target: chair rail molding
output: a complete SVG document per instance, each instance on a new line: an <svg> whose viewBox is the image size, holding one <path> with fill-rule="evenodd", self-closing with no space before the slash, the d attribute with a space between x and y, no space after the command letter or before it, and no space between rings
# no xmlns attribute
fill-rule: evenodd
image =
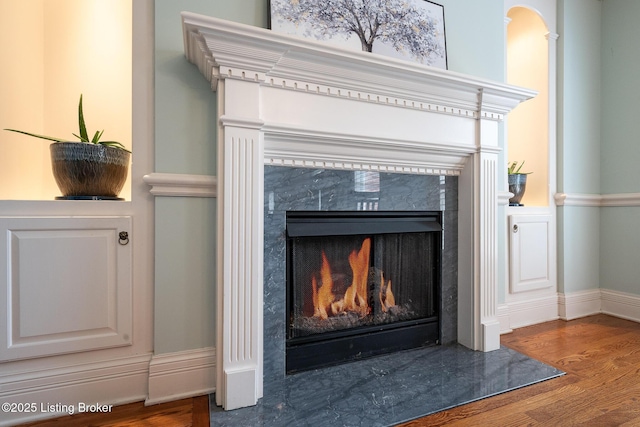
<svg viewBox="0 0 640 427"><path fill-rule="evenodd" d="M602 194L563 193L557 193L554 197L557 206L569 206L592 207L625 207L640 206L640 193L624 193Z"/></svg>
<svg viewBox="0 0 640 427"><path fill-rule="evenodd" d="M208 175L181 174L167 173L151 173L143 177L144 182L151 187L149 191L155 196L186 197L217 197L217 177Z"/></svg>

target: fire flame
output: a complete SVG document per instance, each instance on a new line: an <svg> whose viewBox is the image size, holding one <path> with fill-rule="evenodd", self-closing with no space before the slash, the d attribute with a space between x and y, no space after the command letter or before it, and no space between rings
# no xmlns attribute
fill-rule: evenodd
<svg viewBox="0 0 640 427"><path fill-rule="evenodd" d="M312 280L314 312L314 316L323 319L328 319L328 314L327 309L330 308L335 299L333 292L333 282L331 276L331 270L324 251L322 253L322 265L320 277L322 284L318 291L315 275Z"/></svg>
<svg viewBox="0 0 640 427"><path fill-rule="evenodd" d="M395 299L394 295L392 291L392 284L390 279L385 285L384 275L381 271L381 277L379 297L381 305L382 311L385 312L391 307L395 306Z"/></svg>
<svg viewBox="0 0 640 427"><path fill-rule="evenodd" d="M345 292L342 299L338 299L334 293L334 286L331 268L323 250L322 255L322 264L320 274L320 287L315 274L312 279L312 297L314 309L314 316L323 319L345 312L354 312L362 317L366 316L372 311L368 303L368 283L370 262L371 238L366 238L363 242L359 251L353 250L347 258L352 271L352 282ZM391 280L386 282L381 272L380 292L378 296L381 304L382 311L386 312L390 307L395 306L395 299L391 287Z"/></svg>

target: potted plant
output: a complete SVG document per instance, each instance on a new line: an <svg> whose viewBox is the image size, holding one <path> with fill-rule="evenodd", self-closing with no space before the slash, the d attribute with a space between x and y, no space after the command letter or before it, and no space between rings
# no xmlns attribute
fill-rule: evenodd
<svg viewBox="0 0 640 427"><path fill-rule="evenodd" d="M526 187L527 175L533 172L521 172L524 162L520 163L514 161L509 163L507 167L509 191L514 196L509 199L509 206L524 206L520 202L524 194Z"/></svg>
<svg viewBox="0 0 640 427"><path fill-rule="evenodd" d="M82 102L82 95L80 95L78 114L79 134L72 134L81 141L70 142L65 139L46 136L13 129L4 129L10 131L54 142L50 146L52 166L54 178L63 196L55 199L70 200L120 200L118 196L127 178L131 152L120 143L115 141L100 141L104 131L96 131L93 137L89 140L84 118Z"/></svg>

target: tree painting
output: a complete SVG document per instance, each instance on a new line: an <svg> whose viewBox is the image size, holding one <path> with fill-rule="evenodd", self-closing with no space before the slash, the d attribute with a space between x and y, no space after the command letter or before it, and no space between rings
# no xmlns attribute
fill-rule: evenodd
<svg viewBox="0 0 640 427"><path fill-rule="evenodd" d="M444 23L425 6L438 6L422 0L271 0L271 8L272 20L280 24L292 23L301 34L321 40L342 37L345 41L355 36L359 41L363 51L372 52L376 43L390 47L401 56L410 57L419 62L431 65L436 61L441 61L445 58L444 37Z"/></svg>

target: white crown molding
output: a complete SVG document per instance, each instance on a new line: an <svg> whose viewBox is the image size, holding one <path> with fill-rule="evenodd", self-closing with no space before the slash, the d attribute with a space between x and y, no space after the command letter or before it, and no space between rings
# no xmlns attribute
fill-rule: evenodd
<svg viewBox="0 0 640 427"><path fill-rule="evenodd" d="M148 405L167 402L184 398L208 394L215 392L216 378L216 352L214 347L205 348L152 356L149 366L149 394L144 404Z"/></svg>
<svg viewBox="0 0 640 427"><path fill-rule="evenodd" d="M484 79L426 66L416 63L341 48L309 39L294 37L276 32L188 12L182 12L185 53L188 60L196 65L215 90L219 79L232 79L245 80L283 89L333 97L342 97L363 102L391 104L397 107L426 110L430 112L501 121L504 115L520 103L536 95L536 91L505 85Z"/></svg>
<svg viewBox="0 0 640 427"><path fill-rule="evenodd" d="M151 186L150 192L155 196L186 197L217 197L217 179L215 176L203 175L177 174L165 173L153 173L143 176L144 182Z"/></svg>

